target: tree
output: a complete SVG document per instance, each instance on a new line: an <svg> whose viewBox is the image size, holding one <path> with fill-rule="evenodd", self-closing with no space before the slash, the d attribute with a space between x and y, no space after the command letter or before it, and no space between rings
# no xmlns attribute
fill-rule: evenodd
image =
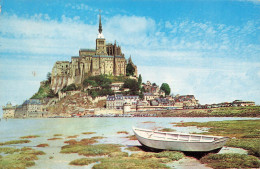
<svg viewBox="0 0 260 169"><path fill-rule="evenodd" d="M138 79L138 84L141 89L142 80L142 77L140 73Z"/></svg>
<svg viewBox="0 0 260 169"><path fill-rule="evenodd" d="M171 90L168 84L167 83L163 83L160 88L160 89L164 91L166 95L169 95L171 91Z"/></svg>
<svg viewBox="0 0 260 169"><path fill-rule="evenodd" d="M58 93L55 94L53 90L51 88L48 93L47 97L50 98L58 97Z"/></svg>
<svg viewBox="0 0 260 169"><path fill-rule="evenodd" d="M78 88L74 83L69 85L68 86L63 88L61 91L64 92L69 91L73 91L78 89Z"/></svg>
<svg viewBox="0 0 260 169"><path fill-rule="evenodd" d="M133 95L138 95L139 93L139 88L140 90L138 83L135 79L126 79L123 86L125 88L129 88L130 90L130 94Z"/></svg>
<svg viewBox="0 0 260 169"><path fill-rule="evenodd" d="M51 81L51 74L52 73L48 72L46 77L48 82L50 83Z"/></svg>
<svg viewBox="0 0 260 169"><path fill-rule="evenodd" d="M135 71L134 66L133 68L132 64L128 63L126 67L126 75L129 76L133 76Z"/></svg>
<svg viewBox="0 0 260 169"><path fill-rule="evenodd" d="M143 91L143 93L147 91L145 90L144 86L142 86L141 91L142 93Z"/></svg>
<svg viewBox="0 0 260 169"><path fill-rule="evenodd" d="M93 80L85 79L83 82L83 86L85 87L90 86L96 87L99 85Z"/></svg>

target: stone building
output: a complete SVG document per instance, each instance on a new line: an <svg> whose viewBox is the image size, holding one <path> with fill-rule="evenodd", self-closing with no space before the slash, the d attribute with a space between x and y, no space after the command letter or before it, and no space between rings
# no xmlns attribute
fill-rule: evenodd
<svg viewBox="0 0 260 169"><path fill-rule="evenodd" d="M175 99L175 104L177 105L178 103L182 103L184 107L185 106L198 106L199 102L200 101L196 100L194 95L180 95L182 96L176 95L174 99Z"/></svg>
<svg viewBox="0 0 260 169"><path fill-rule="evenodd" d="M106 102L106 108L109 109L123 109L124 102L123 95L121 94L116 94L112 96L108 96Z"/></svg>
<svg viewBox="0 0 260 169"><path fill-rule="evenodd" d="M152 85L150 81L146 81L148 82L146 84L142 84L142 86L145 90L145 93L150 93L154 96L156 97L157 96L161 96L165 97L165 92L161 90L159 86L154 83Z"/></svg>
<svg viewBox="0 0 260 169"><path fill-rule="evenodd" d="M113 82L115 83L111 83L111 90L115 93L120 93L121 91L120 90L122 87L124 83L122 82Z"/></svg>
<svg viewBox="0 0 260 169"><path fill-rule="evenodd" d="M6 104L7 105L2 107L3 113L3 118L14 118L15 110L16 110L16 106L11 106L13 105L9 102Z"/></svg>
<svg viewBox="0 0 260 169"><path fill-rule="evenodd" d="M240 100L236 100L232 102L232 106L255 106L255 102L251 101L244 101Z"/></svg>
<svg viewBox="0 0 260 169"><path fill-rule="evenodd" d="M18 106L15 111L15 118L19 118L32 117L43 117L45 113L43 111L43 105L39 99L30 99L25 101L24 101L22 105Z"/></svg>
<svg viewBox="0 0 260 169"><path fill-rule="evenodd" d="M124 105L129 105L129 108L132 109L136 110L137 103L139 100L139 96L124 96L121 94L114 94L116 95L109 96L107 97L106 104L106 108L109 109L124 109Z"/></svg>
<svg viewBox="0 0 260 169"><path fill-rule="evenodd" d="M66 86L73 83L77 84L81 84L86 77L90 76L94 76L104 74L116 76L120 76L121 75L126 76L126 68L127 62L124 55L121 50L121 47L116 44L116 40L114 44L110 43L106 43L106 40L102 32L101 14L99 17L99 27L98 32L99 32L98 36L96 40L96 49L79 49L79 56L75 56L71 57L71 62L67 61L57 61L54 65L52 70L51 85L52 90L56 93L61 89ZM134 66L135 70L134 76L138 76L137 67L133 63L131 59L128 61Z"/></svg>

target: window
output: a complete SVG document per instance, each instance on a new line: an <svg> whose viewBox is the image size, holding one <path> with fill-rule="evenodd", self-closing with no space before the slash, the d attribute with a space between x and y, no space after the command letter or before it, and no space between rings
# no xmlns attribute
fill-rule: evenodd
<svg viewBox="0 0 260 169"><path fill-rule="evenodd" d="M104 45L104 41L99 41L99 45Z"/></svg>

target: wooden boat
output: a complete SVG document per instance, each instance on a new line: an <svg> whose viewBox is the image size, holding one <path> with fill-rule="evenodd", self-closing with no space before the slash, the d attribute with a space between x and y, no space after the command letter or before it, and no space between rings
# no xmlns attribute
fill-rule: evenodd
<svg viewBox="0 0 260 169"><path fill-rule="evenodd" d="M144 146L151 149L160 150L171 150L189 152L217 152L224 146L226 142L229 138L227 137L215 136L203 135L191 134L187 134L171 132L162 132L153 130L143 129L133 127L133 130L139 142Z"/></svg>

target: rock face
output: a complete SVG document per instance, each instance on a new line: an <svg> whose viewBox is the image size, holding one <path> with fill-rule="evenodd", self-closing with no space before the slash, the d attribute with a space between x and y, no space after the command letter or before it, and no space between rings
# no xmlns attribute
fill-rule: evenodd
<svg viewBox="0 0 260 169"><path fill-rule="evenodd" d="M54 105L49 107L49 116L59 115L62 116L70 116L74 114L80 114L82 115L91 114L93 113L92 109L97 108L104 108L106 100L105 97L98 97L93 100L92 99L89 95L88 97L87 94L83 92L79 92L72 95L67 95L67 96L63 98Z"/></svg>

